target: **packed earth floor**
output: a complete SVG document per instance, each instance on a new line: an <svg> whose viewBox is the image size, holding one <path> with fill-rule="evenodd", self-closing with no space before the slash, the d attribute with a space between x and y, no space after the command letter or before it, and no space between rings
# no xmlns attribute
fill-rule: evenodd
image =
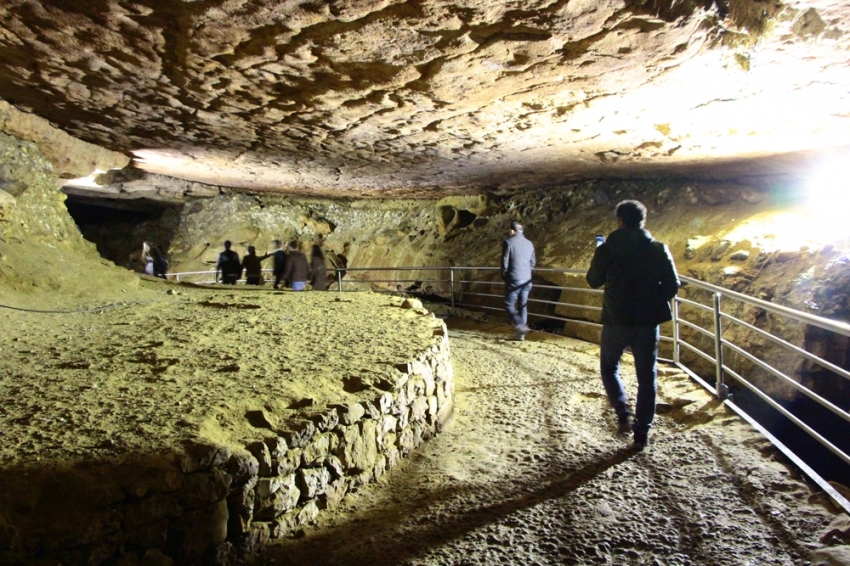
<svg viewBox="0 0 850 566"><path fill-rule="evenodd" d="M449 430L426 444L379 482L348 495L340 507L319 517L318 522L273 546L258 561L264 565L451 565L542 564L726 565L807 564L830 525L847 519L832 514L822 494L816 494L785 464L766 440L677 370L661 368L657 419L646 451L634 452L627 437L619 437L598 377L598 346L584 342L532 332L526 342L508 341L505 327L449 320L452 356L457 383L455 419ZM628 363L623 371L632 396L636 388L633 369ZM847 549L844 545L824 551L835 557Z"/></svg>

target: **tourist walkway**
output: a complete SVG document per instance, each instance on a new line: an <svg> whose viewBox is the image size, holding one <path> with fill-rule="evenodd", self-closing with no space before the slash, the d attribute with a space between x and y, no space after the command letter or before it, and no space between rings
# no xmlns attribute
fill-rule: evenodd
<svg viewBox="0 0 850 566"><path fill-rule="evenodd" d="M629 437L618 437L598 376L598 347L588 343L533 332L525 342L507 341L507 328L464 321L449 321L453 361L457 382L457 418L448 430L424 446L378 482L348 496L338 509L321 514L318 523L268 549L257 562L266 565L489 565L598 564L683 565L806 564L833 517L818 496L777 460L770 444L680 372L662 369L659 386L658 415L646 452L631 451ZM624 376L632 396L635 389L634 371L627 365Z"/></svg>

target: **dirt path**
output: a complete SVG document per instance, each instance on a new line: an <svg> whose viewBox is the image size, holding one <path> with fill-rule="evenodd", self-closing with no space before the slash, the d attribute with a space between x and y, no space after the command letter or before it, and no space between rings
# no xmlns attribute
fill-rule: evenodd
<svg viewBox="0 0 850 566"><path fill-rule="evenodd" d="M682 375L669 371L661 379L658 417L648 450L642 453L631 452L629 438L618 438L597 374L598 351L592 344L533 333L527 342L507 342L497 327L451 324L452 354L458 384L456 420L452 427L409 458L379 483L349 495L338 509L321 515L317 524L269 549L258 562L265 565L302 565L573 564L804 564L833 516L814 500L809 489L773 457L773 450L763 439ZM633 395L635 379L629 367L625 375Z"/></svg>

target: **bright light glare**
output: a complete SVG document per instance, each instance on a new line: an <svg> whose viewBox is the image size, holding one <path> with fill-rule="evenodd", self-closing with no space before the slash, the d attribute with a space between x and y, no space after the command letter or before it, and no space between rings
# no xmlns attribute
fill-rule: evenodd
<svg viewBox="0 0 850 566"><path fill-rule="evenodd" d="M734 242L749 241L755 246L765 251L795 251L805 247L815 251L832 244L840 249L850 248L850 173L840 166L836 159L816 170L805 185L806 195L801 205L781 211L759 214L749 218L732 229L724 238Z"/></svg>
<svg viewBox="0 0 850 566"><path fill-rule="evenodd" d="M105 172L99 169L95 169L89 176L69 180L65 182L65 185L77 187L102 188L102 186L96 182L96 178L100 175L103 175Z"/></svg>
<svg viewBox="0 0 850 566"><path fill-rule="evenodd" d="M749 218L735 227L723 237L734 243L749 241L752 246L768 253L776 251L795 251L805 247L812 249L819 249L827 243L828 236L811 229L816 226L811 217L802 209L759 214Z"/></svg>
<svg viewBox="0 0 850 566"><path fill-rule="evenodd" d="M810 215L824 222L835 223L840 230L846 235L848 233L847 226L850 213L850 178L848 174L846 162L842 168L837 161L832 161L821 166L809 180L806 185L807 195L806 209Z"/></svg>

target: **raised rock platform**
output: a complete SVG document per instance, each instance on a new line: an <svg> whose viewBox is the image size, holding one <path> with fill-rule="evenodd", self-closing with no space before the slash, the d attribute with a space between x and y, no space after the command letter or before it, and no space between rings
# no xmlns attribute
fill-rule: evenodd
<svg viewBox="0 0 850 566"><path fill-rule="evenodd" d="M163 283L154 287L177 294L174 299L118 307L103 312L60 315L2 312L4 327L17 329L4 337L3 350L10 371L0 379L10 398L0 413L0 564L232 564L255 553L271 538L281 537L315 519L320 510L335 506L351 490L382 476L420 443L439 432L452 415L454 385L446 326L413 300L371 294L219 292L181 288Z"/></svg>

